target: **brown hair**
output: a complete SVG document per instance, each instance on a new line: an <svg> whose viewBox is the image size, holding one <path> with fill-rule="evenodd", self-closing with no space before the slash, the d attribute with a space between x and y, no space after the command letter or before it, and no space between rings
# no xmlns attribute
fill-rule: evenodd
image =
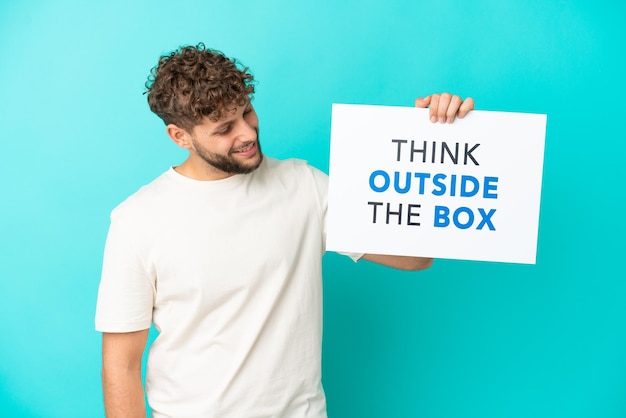
<svg viewBox="0 0 626 418"><path fill-rule="evenodd" d="M229 58L219 51L207 49L202 42L197 45L182 47L166 55L161 56L158 63L152 70L145 85L150 109L162 119L166 125L172 123L188 130L201 123L205 116L216 122L232 107L245 105L254 93L253 76L237 60Z"/></svg>

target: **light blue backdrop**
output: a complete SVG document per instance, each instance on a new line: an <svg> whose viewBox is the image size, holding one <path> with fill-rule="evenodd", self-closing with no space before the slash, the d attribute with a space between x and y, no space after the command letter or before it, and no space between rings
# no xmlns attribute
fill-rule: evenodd
<svg viewBox="0 0 626 418"><path fill-rule="evenodd" d="M479 109L548 113L548 122L537 266L439 260L430 271L406 274L328 254L325 259L325 321L324 378L331 418L432 418L625 417L626 411L626 289L624 269L624 156L626 152L624 129L626 6L616 1L483 0L479 1L195 1L0 1L0 212L0 417L102 418L99 336L93 329L94 308L109 211L121 200L185 156L166 138L162 123L147 109L142 83L159 55L180 45L202 41L242 60L259 79L256 99L265 151L273 156L303 158L326 171L328 164L331 102L412 105L414 97L446 90L475 97Z"/></svg>

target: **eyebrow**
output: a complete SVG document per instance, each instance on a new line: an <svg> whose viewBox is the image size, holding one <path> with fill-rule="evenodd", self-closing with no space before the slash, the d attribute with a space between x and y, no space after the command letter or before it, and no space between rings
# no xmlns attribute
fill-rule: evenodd
<svg viewBox="0 0 626 418"><path fill-rule="evenodd" d="M223 122L216 126L213 131L214 133L222 131L225 128L233 123L232 119ZM249 100L242 106L244 112L249 108L252 106L251 102L253 101Z"/></svg>
<svg viewBox="0 0 626 418"><path fill-rule="evenodd" d="M233 124L232 123L232 120L227 120L229 121L224 121L224 122L216 126L213 131L215 134L215 132L219 132L221 131L229 125Z"/></svg>

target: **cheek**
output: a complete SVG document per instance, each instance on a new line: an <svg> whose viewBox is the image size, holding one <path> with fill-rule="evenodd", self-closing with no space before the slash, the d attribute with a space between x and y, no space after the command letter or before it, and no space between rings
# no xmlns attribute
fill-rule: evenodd
<svg viewBox="0 0 626 418"><path fill-rule="evenodd" d="M228 154L232 146L232 142L226 139L205 138L203 141L199 141L195 143L196 149L202 153L221 154Z"/></svg>
<svg viewBox="0 0 626 418"><path fill-rule="evenodd" d="M213 152L215 153L227 155L231 150L233 145L233 141L232 140L222 139L223 140L215 141L213 144Z"/></svg>

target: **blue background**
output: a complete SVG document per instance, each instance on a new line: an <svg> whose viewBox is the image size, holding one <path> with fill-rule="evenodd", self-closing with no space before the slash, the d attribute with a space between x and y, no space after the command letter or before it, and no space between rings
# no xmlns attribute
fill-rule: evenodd
<svg viewBox="0 0 626 418"><path fill-rule="evenodd" d="M265 153L281 158L300 157L327 171L331 102L412 106L415 97L442 90L475 97L478 109L548 113L548 123L537 266L440 260L427 272L403 273L329 254L325 258L325 317L324 376L330 418L477 417L626 417L626 286L624 282L624 126L626 5L613 1L484 0L480 1L214 1L0 1L0 184L0 417L103 417L100 384L100 335L93 330L94 308L109 213L122 199L186 156L165 135L163 123L147 109L143 83L159 55L182 45L203 41L250 66L258 81L256 101Z"/></svg>

